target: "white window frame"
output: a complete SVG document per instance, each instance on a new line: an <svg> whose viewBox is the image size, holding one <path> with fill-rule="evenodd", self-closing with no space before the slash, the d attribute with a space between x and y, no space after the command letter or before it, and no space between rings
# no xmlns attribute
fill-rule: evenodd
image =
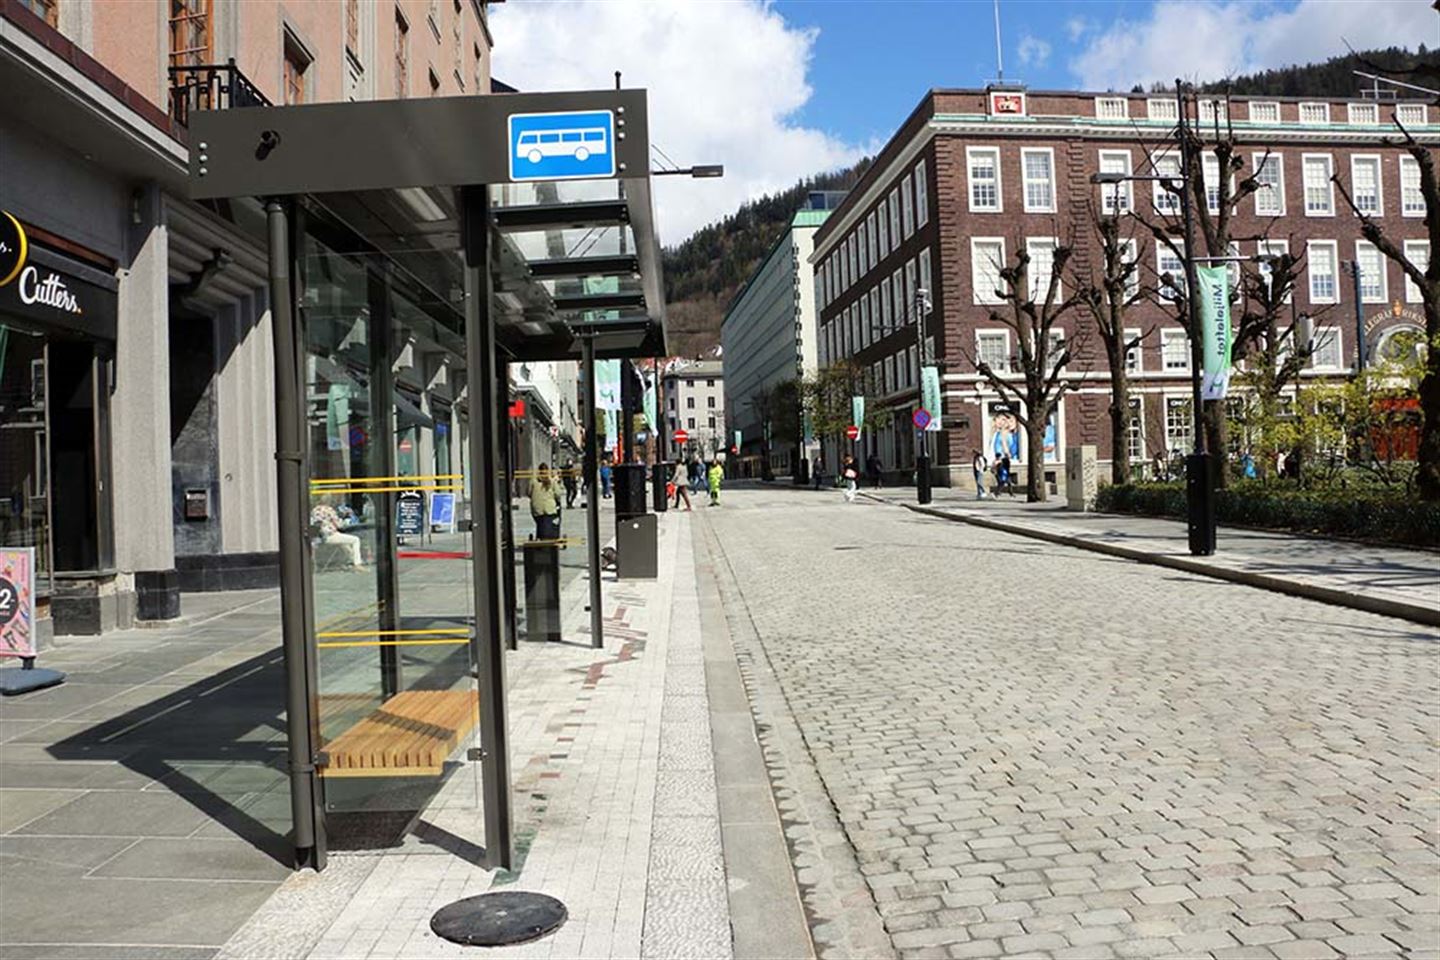
<svg viewBox="0 0 1440 960"><path fill-rule="evenodd" d="M916 225L917 229L925 226L929 221L928 204L928 177L925 162L923 158L915 165L913 173L915 193L916 217Z"/></svg>
<svg viewBox="0 0 1440 960"><path fill-rule="evenodd" d="M1141 268L1138 262L1138 240L1132 237L1119 240L1122 248L1127 251L1123 257L1124 261L1135 265L1131 272L1124 290L1124 295L1127 301L1139 293L1141 281Z"/></svg>
<svg viewBox="0 0 1440 960"><path fill-rule="evenodd" d="M1147 119L1154 121L1178 122L1178 107L1175 100L1167 98L1151 98L1146 100L1147 110Z"/></svg>
<svg viewBox="0 0 1440 960"><path fill-rule="evenodd" d="M1133 181L1127 180L1119 184L1100 184L1102 214L1110 216L1131 212L1134 208ZM1132 157L1129 149L1103 149L1098 152L1098 170L1103 174L1106 160L1123 159L1124 165L1123 173L1127 176L1133 174ZM1119 205L1123 199L1123 206Z"/></svg>
<svg viewBox="0 0 1440 960"><path fill-rule="evenodd" d="M1343 331L1340 326L1315 326L1311 332L1311 347L1310 366L1314 371L1334 372L1346 369L1343 347ZM1319 363L1318 345L1323 343L1328 349L1332 344L1335 352L1333 363Z"/></svg>
<svg viewBox="0 0 1440 960"><path fill-rule="evenodd" d="M1383 304L1388 302L1388 259L1377 247L1365 240L1355 240L1355 260L1357 264L1361 264L1360 293L1362 303L1376 303ZM1366 286L1366 274L1361 256L1363 251L1373 251L1379 280L1379 293L1367 296L1365 292Z"/></svg>
<svg viewBox="0 0 1440 960"><path fill-rule="evenodd" d="M1053 148L1045 147L1023 148L1021 154L1022 198L1024 211L1028 213L1056 213L1057 195L1056 171ZM1050 203L1047 205L1031 204L1030 187L1033 182L1039 184L1039 180L1033 180L1028 174L1026 158L1033 154L1045 154L1049 162L1049 184Z"/></svg>
<svg viewBox="0 0 1440 960"><path fill-rule="evenodd" d="M1375 208L1373 212L1362 209L1361 212L1372 218L1378 218L1383 217L1384 206L1383 189L1383 160L1379 154L1354 154L1350 156L1351 172L1351 184L1352 196L1358 207L1360 196L1358 188L1358 180L1356 175L1357 163L1373 163L1375 175Z"/></svg>
<svg viewBox="0 0 1440 960"><path fill-rule="evenodd" d="M1128 97L1096 97L1094 103L1094 115L1097 120L1128 120Z"/></svg>
<svg viewBox="0 0 1440 960"><path fill-rule="evenodd" d="M884 276L879 285L881 292L881 309L883 320L882 325L887 334L892 330L893 318L891 287L891 276Z"/></svg>
<svg viewBox="0 0 1440 960"><path fill-rule="evenodd" d="M1424 273L1427 269L1430 252L1430 244L1428 240L1411 239L1403 241L1403 251L1407 259ZM1405 287L1405 299L1407 303L1422 303L1421 290L1406 271L1402 271ZM1424 251L1423 262L1417 262L1416 255L1411 249Z"/></svg>
<svg viewBox="0 0 1440 960"><path fill-rule="evenodd" d="M1191 345L1185 331L1177 328L1165 328L1160 331L1161 363L1161 371L1168 374L1189 373L1191 369ZM1178 342L1183 349L1183 365L1172 365L1167 358L1167 344L1172 344Z"/></svg>
<svg viewBox="0 0 1440 960"><path fill-rule="evenodd" d="M1338 242L1333 240L1308 240L1306 246L1306 270L1308 282L1309 302L1313 304L1330 304L1339 303L1341 299L1340 271L1338 249ZM1334 295L1327 297L1316 294L1316 284L1317 274L1315 268L1315 250L1322 247L1328 249Z"/></svg>
<svg viewBox="0 0 1440 960"><path fill-rule="evenodd" d="M1347 103L1347 123L1353 125L1378 125L1380 121L1378 103Z"/></svg>
<svg viewBox="0 0 1440 960"><path fill-rule="evenodd" d="M1334 173L1334 166L1333 155L1326 153L1303 153L1302 158L1302 175L1303 209L1305 217L1335 217L1335 201L1333 184L1330 179ZM1309 199L1309 164L1311 160L1324 160L1326 167L1326 173L1323 179L1323 185L1327 192L1328 198L1328 210L1322 211L1312 211Z"/></svg>
<svg viewBox="0 0 1440 960"><path fill-rule="evenodd" d="M867 256L867 272L879 263L878 238L875 215L873 211L865 218L865 229Z"/></svg>
<svg viewBox="0 0 1440 960"><path fill-rule="evenodd" d="M1256 217L1282 217L1286 215L1286 204L1283 154L1275 152L1266 153L1262 151L1251 155L1255 178L1262 186L1254 192L1255 205L1254 209ZM1264 161L1273 162L1277 180L1271 189L1265 189L1264 181L1260 180L1261 166ZM1269 206L1262 202L1262 198L1274 202Z"/></svg>
<svg viewBox="0 0 1440 960"><path fill-rule="evenodd" d="M885 201L882 199L871 214L876 217L878 238L878 262L883 262L891 251L887 214Z"/></svg>
<svg viewBox="0 0 1440 960"><path fill-rule="evenodd" d="M1152 205L1155 212L1161 215L1175 215L1181 212L1181 197L1166 190L1162 180L1152 181ZM1172 177L1177 180L1181 180L1182 172L1178 153L1171 151L1154 154L1152 161L1152 173L1157 176ZM1173 174L1169 169L1162 169L1162 163L1167 167L1173 162L1174 168Z"/></svg>
<svg viewBox="0 0 1440 960"><path fill-rule="evenodd" d="M1422 103L1408 103L1406 104L1396 104L1393 114L1393 118L1408 128L1414 126L1422 126L1428 124L1428 114L1427 105Z"/></svg>
<svg viewBox="0 0 1440 960"><path fill-rule="evenodd" d="M1205 188L1206 204L1208 212L1213 215L1218 214L1220 209L1220 189L1222 176L1219 165L1219 159L1214 153L1206 152L1201 158L1202 176ZM1214 202L1211 201L1213 191ZM1230 194L1233 196L1233 186ZM1212 183L1212 170L1214 183Z"/></svg>
<svg viewBox="0 0 1440 960"><path fill-rule="evenodd" d="M912 192L913 186L911 175L907 173L901 180L901 203L903 236L907 240L913 235L915 227L914 219L913 196Z"/></svg>
<svg viewBox="0 0 1440 960"><path fill-rule="evenodd" d="M915 293L918 288L918 263L916 257L904 263L905 289L906 298L905 307L907 322L913 322L915 318L914 304L915 300Z"/></svg>
<svg viewBox="0 0 1440 960"><path fill-rule="evenodd" d="M982 341L986 338L992 338L999 337L1003 346L1001 361L999 365L993 363L989 364L993 372L997 374L1007 374L1011 372L1010 359L1012 355L1010 339L1010 331L1006 329L987 328L975 330L975 354L978 368L978 362L986 360L982 346Z"/></svg>
<svg viewBox="0 0 1440 960"><path fill-rule="evenodd" d="M1046 277L1044 289L1038 286L1039 279L1035 270L1035 249L1048 247L1050 251L1050 271L1054 273L1054 254L1059 245L1059 237L1027 237L1025 242L1030 261L1027 272L1031 290L1026 292L1035 303L1041 304L1048 290L1050 277ZM1056 303L1063 301L1063 279L1056 287Z"/></svg>
<svg viewBox="0 0 1440 960"><path fill-rule="evenodd" d="M898 185L890 191L887 201L887 206L890 219L890 226L893 248L898 249L902 244L904 239L900 227L900 209L899 190Z"/></svg>
<svg viewBox="0 0 1440 960"><path fill-rule="evenodd" d="M1326 125L1330 123L1330 104L1326 102L1311 102L1299 102L1298 109L1298 120L1301 125ZM1313 109L1317 108L1323 113L1323 117L1319 119L1306 119L1307 108Z"/></svg>
<svg viewBox="0 0 1440 960"><path fill-rule="evenodd" d="M933 304L935 296L935 292L932 282L933 278L930 247L926 247L920 253L917 258L919 265L919 285L927 291L928 297L932 305L932 310L927 312L933 312Z"/></svg>
<svg viewBox="0 0 1440 960"><path fill-rule="evenodd" d="M1192 398L1188 396L1165 394L1163 398L1162 412L1164 433L1166 444L1165 454L1167 458L1175 451L1185 452L1194 448L1195 414ZM1188 415L1185 419L1185 433L1183 437L1172 431L1172 421L1170 413L1171 409L1187 409Z"/></svg>
<svg viewBox="0 0 1440 960"><path fill-rule="evenodd" d="M1262 240L1257 242L1257 256L1274 255L1281 255L1289 252L1289 240ZM1256 268L1261 277L1268 277L1271 269L1267 263L1261 261L1256 264ZM1294 287L1293 283L1291 292L1284 300L1285 304L1293 301Z"/></svg>
<svg viewBox="0 0 1440 960"><path fill-rule="evenodd" d="M1205 98L1197 101L1197 123L1214 125L1217 119L1224 120L1228 118L1228 107L1225 99Z"/></svg>
<svg viewBox="0 0 1440 960"><path fill-rule="evenodd" d="M1281 120L1281 109L1278 101L1250 101L1249 106L1249 118L1252 123L1278 124ZM1257 116L1257 108L1262 108L1271 115L1264 118Z"/></svg>
<svg viewBox="0 0 1440 960"><path fill-rule="evenodd" d="M1420 185L1420 170L1418 161L1414 157L1403 155L1399 158L1400 212L1403 217L1424 217L1427 211ZM1411 204L1412 199L1417 202Z"/></svg>
<svg viewBox="0 0 1440 960"><path fill-rule="evenodd" d="M861 349L868 348L872 341L872 326L870 322L870 307L871 299L868 291L862 294L858 302L857 307L859 318L859 341Z"/></svg>
<svg viewBox="0 0 1440 960"><path fill-rule="evenodd" d="M1174 254L1164 242L1155 243L1157 295L1162 299L1173 302L1177 298L1176 293L1184 293L1188 282L1184 267L1183 259ZM1166 272L1170 273L1176 282L1174 288L1165 284L1161 278ZM1167 269L1166 263L1167 259L1173 259L1174 266Z"/></svg>
<svg viewBox="0 0 1440 960"><path fill-rule="evenodd" d="M1144 463L1147 459L1146 454L1145 407L1143 395L1129 397L1128 401L1131 409L1126 420L1126 443L1127 457L1130 463Z"/></svg>
<svg viewBox="0 0 1440 960"><path fill-rule="evenodd" d="M973 213L1003 213L1002 177L999 147L981 146L966 146L966 162L967 174L966 178L968 206L969 211ZM993 159L995 202L994 206L977 206L975 202L975 173L974 157L983 155Z"/></svg>
<svg viewBox="0 0 1440 960"><path fill-rule="evenodd" d="M1124 361L1124 368L1126 375L1132 377L1144 374L1143 351L1143 344L1125 351ZM1140 328L1124 328L1122 332L1122 347L1132 339L1141 335L1142 331Z"/></svg>

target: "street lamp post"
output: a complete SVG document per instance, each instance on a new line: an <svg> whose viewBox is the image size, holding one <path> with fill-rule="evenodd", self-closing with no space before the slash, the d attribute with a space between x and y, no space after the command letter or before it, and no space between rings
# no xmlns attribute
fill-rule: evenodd
<svg viewBox="0 0 1440 960"><path fill-rule="evenodd" d="M916 361L915 378L917 395L916 411L924 407L924 370L927 363L924 332L924 320L928 305L928 293L927 289L916 287L913 307L916 331ZM916 469L917 503L924 505L932 501L932 479L930 471L929 431L915 423L916 437ZM928 411L933 418L940 411Z"/></svg>

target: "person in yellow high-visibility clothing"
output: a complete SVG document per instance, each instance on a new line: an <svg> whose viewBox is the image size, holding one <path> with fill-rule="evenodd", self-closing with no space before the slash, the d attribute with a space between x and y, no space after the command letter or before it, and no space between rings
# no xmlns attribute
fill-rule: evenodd
<svg viewBox="0 0 1440 960"><path fill-rule="evenodd" d="M724 475L723 465L717 460L711 463L707 473L707 482L710 501L709 506L719 505L719 494Z"/></svg>

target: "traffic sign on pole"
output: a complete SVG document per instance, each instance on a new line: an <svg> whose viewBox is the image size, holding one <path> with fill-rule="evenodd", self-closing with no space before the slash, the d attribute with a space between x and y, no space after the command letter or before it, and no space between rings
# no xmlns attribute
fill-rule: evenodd
<svg viewBox="0 0 1440 960"><path fill-rule="evenodd" d="M931 421L931 415L924 408L919 408L912 414L912 420L916 428L922 430L926 429Z"/></svg>
<svg viewBox="0 0 1440 960"><path fill-rule="evenodd" d="M675 430L672 434L672 439L677 444L683 444L687 442L689 438L688 432L682 428Z"/></svg>
<svg viewBox="0 0 1440 960"><path fill-rule="evenodd" d="M856 425L853 424L846 427L845 433L847 438L852 441L856 440L858 437L861 429Z"/></svg>

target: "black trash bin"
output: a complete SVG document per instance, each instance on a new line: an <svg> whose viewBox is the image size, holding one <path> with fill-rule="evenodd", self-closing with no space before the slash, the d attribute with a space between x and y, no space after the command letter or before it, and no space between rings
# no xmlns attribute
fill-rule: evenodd
<svg viewBox="0 0 1440 960"><path fill-rule="evenodd" d="M647 511L646 496L646 467L642 464L618 464L613 467L612 473L614 488L614 503L617 522L633 517L645 515Z"/></svg>
<svg viewBox="0 0 1440 960"><path fill-rule="evenodd" d="M655 514L646 514L617 522L616 550L618 579L655 579L658 575L658 522Z"/></svg>
<svg viewBox="0 0 1440 960"><path fill-rule="evenodd" d="M1215 459L1208 453L1193 453L1186 457L1186 465L1189 549L1193 556L1213 556L1216 546L1216 519L1215 508L1216 492Z"/></svg>
<svg viewBox="0 0 1440 960"><path fill-rule="evenodd" d="M558 641L562 640L560 610L560 577L559 548L557 544L528 541L523 546L526 622L526 638L532 641Z"/></svg>
<svg viewBox="0 0 1440 960"><path fill-rule="evenodd" d="M656 463L652 469L651 481L653 509L655 513L666 512L668 508L667 483L672 468L671 464L662 461Z"/></svg>

